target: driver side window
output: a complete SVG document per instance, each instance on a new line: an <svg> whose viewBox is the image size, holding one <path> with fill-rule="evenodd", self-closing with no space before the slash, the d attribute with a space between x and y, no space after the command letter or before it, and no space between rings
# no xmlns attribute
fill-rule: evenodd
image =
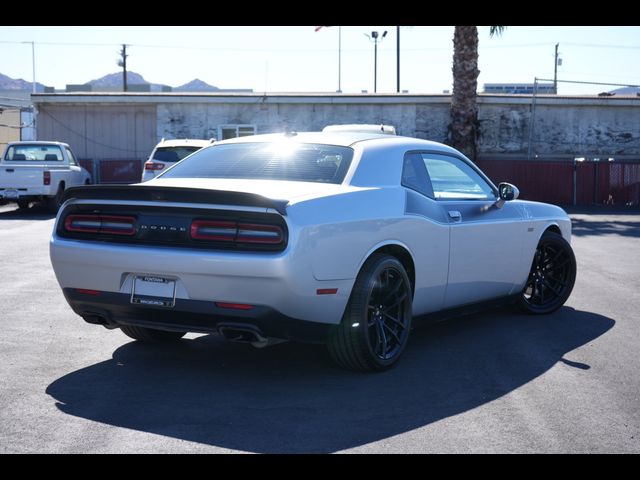
<svg viewBox="0 0 640 480"><path fill-rule="evenodd" d="M446 155L423 153L421 155L433 188L435 200L496 200L496 195L492 187L469 165L460 159Z"/></svg>

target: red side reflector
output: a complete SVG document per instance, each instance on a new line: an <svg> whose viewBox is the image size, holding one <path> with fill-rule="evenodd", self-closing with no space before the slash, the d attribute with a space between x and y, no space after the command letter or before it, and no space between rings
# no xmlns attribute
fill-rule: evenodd
<svg viewBox="0 0 640 480"><path fill-rule="evenodd" d="M250 310L254 307L253 306L248 304L230 303L220 302L215 302L216 307L221 308L231 309L242 310Z"/></svg>
<svg viewBox="0 0 640 480"><path fill-rule="evenodd" d="M88 295L97 296L101 294L101 292L97 290L83 289L76 288L75 291L75 292L79 294Z"/></svg>
<svg viewBox="0 0 640 480"><path fill-rule="evenodd" d="M324 289L317 289L316 293L318 294L316 295L330 295L337 294L338 290L337 288L326 288Z"/></svg>
<svg viewBox="0 0 640 480"><path fill-rule="evenodd" d="M43 185L50 185L51 183L51 175L49 171L44 171L43 174Z"/></svg>

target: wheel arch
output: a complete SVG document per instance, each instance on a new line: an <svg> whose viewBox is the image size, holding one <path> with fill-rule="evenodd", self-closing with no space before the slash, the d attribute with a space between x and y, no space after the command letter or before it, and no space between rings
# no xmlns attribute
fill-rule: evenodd
<svg viewBox="0 0 640 480"><path fill-rule="evenodd" d="M556 234L562 235L562 232L560 228L557 224L551 224L544 230L542 234L549 232L558 233Z"/></svg>
<svg viewBox="0 0 640 480"><path fill-rule="evenodd" d="M377 253L384 253L392 256L398 259L405 269L411 284L412 296L415 292L415 281L416 275L415 266L415 262L411 253L407 246L400 242L389 241L375 246L363 258L358 267L357 273L359 274L367 260L373 255Z"/></svg>

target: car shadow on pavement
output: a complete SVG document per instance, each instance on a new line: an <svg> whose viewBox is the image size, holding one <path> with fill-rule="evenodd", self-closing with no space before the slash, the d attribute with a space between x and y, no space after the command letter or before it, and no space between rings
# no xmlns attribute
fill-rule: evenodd
<svg viewBox="0 0 640 480"><path fill-rule="evenodd" d="M21 209L17 208L13 209L9 206L3 206L0 211L0 220L48 220L55 218L56 214L52 213L43 205L37 203L26 209Z"/></svg>
<svg viewBox="0 0 640 480"><path fill-rule="evenodd" d="M475 408L505 395L546 372L558 362L588 372L589 366L562 358L565 354L607 332L615 323L612 318L564 307L554 314L540 317L514 314L506 308L415 329L403 358L395 368L379 374L361 374L341 370L331 364L322 346L286 343L260 350L247 345L226 343L214 336L202 336L170 346L156 347L130 342L117 349L110 359L70 373L54 381L46 390L60 410L71 415L111 425L237 450L268 453L334 452L391 437Z"/></svg>

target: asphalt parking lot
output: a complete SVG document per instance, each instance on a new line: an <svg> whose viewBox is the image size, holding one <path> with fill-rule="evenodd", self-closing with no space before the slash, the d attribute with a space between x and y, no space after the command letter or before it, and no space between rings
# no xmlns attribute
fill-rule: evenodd
<svg viewBox="0 0 640 480"><path fill-rule="evenodd" d="M349 373L333 366L322 347L285 343L259 351L247 345L225 343L214 336L190 335L176 346L156 348L138 344L121 333L86 324L69 309L59 289L49 262L48 241L54 217L38 209L23 214L10 206L0 206L0 326L0 452L114 453L320 452L413 453L438 452L640 452L640 212L572 214L579 279L566 306L551 316L531 317L501 309L416 329L402 361L391 371L373 375Z"/></svg>

